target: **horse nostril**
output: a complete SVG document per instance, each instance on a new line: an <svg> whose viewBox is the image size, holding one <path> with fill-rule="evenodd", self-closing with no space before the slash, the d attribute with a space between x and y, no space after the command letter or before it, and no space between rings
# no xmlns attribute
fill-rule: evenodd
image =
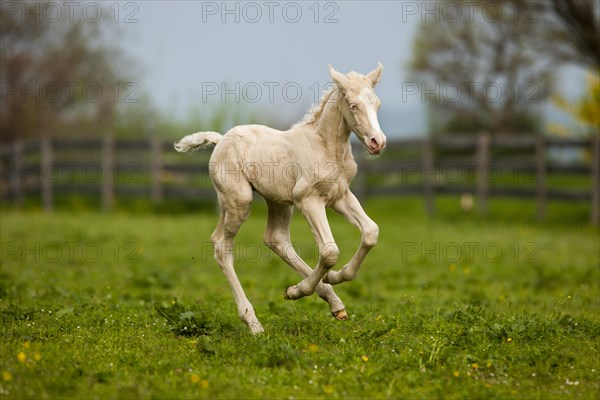
<svg viewBox="0 0 600 400"><path fill-rule="evenodd" d="M375 138L371 138L370 142L372 147L376 148L378 147L378 143L376 139Z"/></svg>

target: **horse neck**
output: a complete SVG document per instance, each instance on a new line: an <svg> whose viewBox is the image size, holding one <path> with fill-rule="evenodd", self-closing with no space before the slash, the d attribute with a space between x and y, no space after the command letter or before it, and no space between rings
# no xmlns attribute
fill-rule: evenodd
<svg viewBox="0 0 600 400"><path fill-rule="evenodd" d="M317 130L330 157L338 161L342 160L348 155L349 149L349 139L351 131L343 116L341 108L341 102L343 98L339 90L334 90L330 97L326 102L323 111L316 124Z"/></svg>

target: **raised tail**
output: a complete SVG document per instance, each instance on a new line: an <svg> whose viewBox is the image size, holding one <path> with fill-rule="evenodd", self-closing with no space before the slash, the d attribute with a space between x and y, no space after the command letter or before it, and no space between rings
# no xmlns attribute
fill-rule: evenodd
<svg viewBox="0 0 600 400"><path fill-rule="evenodd" d="M220 133L209 131L205 132L200 132L191 134L186 136L174 144L174 148L179 152L192 152L206 148L210 145L214 145L218 143L223 136Z"/></svg>

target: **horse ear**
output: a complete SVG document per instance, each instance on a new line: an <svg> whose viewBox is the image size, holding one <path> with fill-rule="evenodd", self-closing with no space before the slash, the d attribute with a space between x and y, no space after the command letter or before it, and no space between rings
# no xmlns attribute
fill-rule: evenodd
<svg viewBox="0 0 600 400"><path fill-rule="evenodd" d="M381 80L381 77L383 69L382 63L378 62L378 67L374 70L370 72L367 74L367 78L371 83L373 87Z"/></svg>
<svg viewBox="0 0 600 400"><path fill-rule="evenodd" d="M348 79L345 75L337 71L330 65L329 66L329 73L331 77L333 80L342 91L344 91L347 89Z"/></svg>

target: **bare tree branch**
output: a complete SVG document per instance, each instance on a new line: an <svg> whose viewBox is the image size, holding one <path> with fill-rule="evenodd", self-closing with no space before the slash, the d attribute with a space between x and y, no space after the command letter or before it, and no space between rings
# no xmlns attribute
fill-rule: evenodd
<svg viewBox="0 0 600 400"><path fill-rule="evenodd" d="M573 41L578 50L587 62L595 66L600 69L600 16L598 11L599 5L597 1L581 0L553 0L552 5L554 11L562 21L564 25L573 35Z"/></svg>

